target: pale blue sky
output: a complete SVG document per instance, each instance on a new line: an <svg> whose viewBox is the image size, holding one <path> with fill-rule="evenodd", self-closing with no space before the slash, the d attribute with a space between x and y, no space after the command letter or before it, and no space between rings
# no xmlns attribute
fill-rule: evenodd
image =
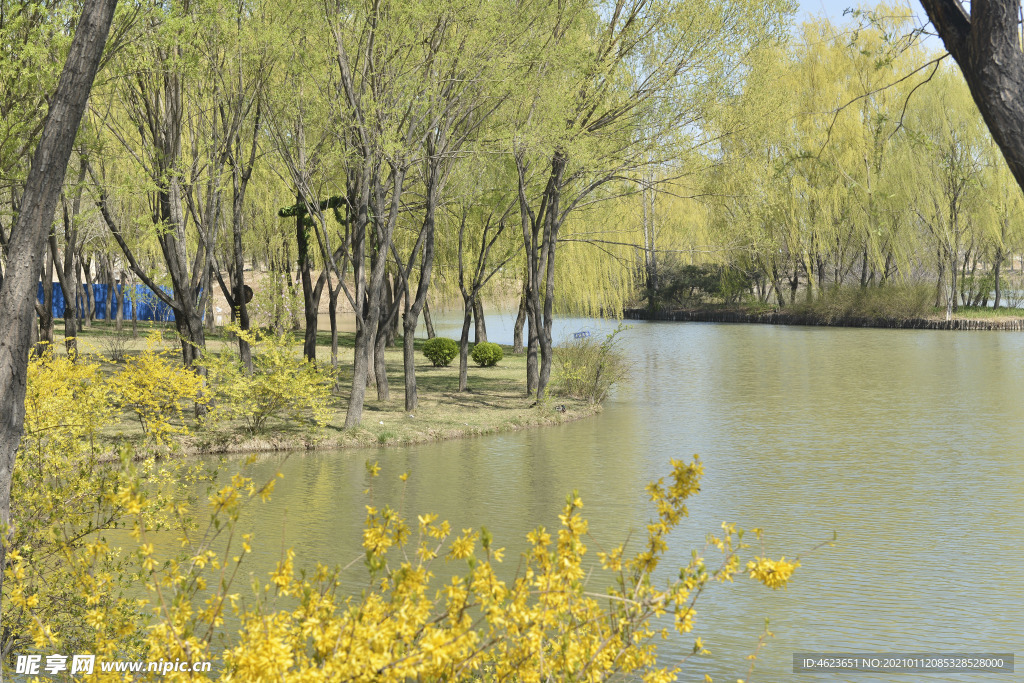
<svg viewBox="0 0 1024 683"><path fill-rule="evenodd" d="M878 4L878 0L859 1L855 0L798 0L799 6L796 19L798 23L805 18L824 15L828 17L833 24L843 24L851 21L850 17L842 15L845 9L861 6L873 7ZM904 4L909 7L917 18L917 25L923 25L927 23L927 17L918 0L904 0ZM928 36L924 38L924 46L931 50L942 50L943 46L938 38L934 36ZM933 31L929 25L928 32Z"/></svg>
<svg viewBox="0 0 1024 683"><path fill-rule="evenodd" d="M811 16L825 14L834 22L843 22L843 12L846 8L855 7L861 4L866 4L873 7L876 2L857 2L857 0L799 0L800 9L797 16ZM923 18L925 14L919 3L915 1L908 4L918 16Z"/></svg>

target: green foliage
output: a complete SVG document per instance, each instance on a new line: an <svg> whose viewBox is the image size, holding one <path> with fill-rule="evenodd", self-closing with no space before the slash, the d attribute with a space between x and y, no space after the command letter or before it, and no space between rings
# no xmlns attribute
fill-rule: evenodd
<svg viewBox="0 0 1024 683"><path fill-rule="evenodd" d="M4 84L0 92L0 110L4 111L0 119L0 173L7 183L27 171L26 152L34 148L34 143L41 131L41 123L47 111L47 98L53 91L71 39L67 26L73 19L75 10L63 3L9 3L5 1L0 7L0 71L4 76Z"/></svg>
<svg viewBox="0 0 1024 683"><path fill-rule="evenodd" d="M662 304L682 304L714 301L727 304L736 303L751 287L751 280L743 271L731 265L709 264L702 265L682 264L676 259L669 258L659 265L658 278L658 286L654 296Z"/></svg>
<svg viewBox="0 0 1024 683"><path fill-rule="evenodd" d="M331 377L320 373L315 364L302 358L292 337L287 334L278 335L271 333L259 337L252 331L243 331L236 326L228 326L227 330L248 341L252 352L253 370L250 375L233 345L203 360L216 402L216 413L223 417L241 419L251 434L263 433L271 418L304 421L314 427L325 423L329 417L330 392L333 382Z"/></svg>
<svg viewBox="0 0 1024 683"><path fill-rule="evenodd" d="M964 306L980 306L983 299L987 299L993 291L995 287L995 275L991 271L982 275L967 275L962 277L959 284L961 292L961 300Z"/></svg>
<svg viewBox="0 0 1024 683"><path fill-rule="evenodd" d="M901 321L925 317L931 312L931 301L934 296L934 288L927 285L893 285L875 287L840 286L827 289L812 302L799 303L790 309L794 314L811 316L827 323L845 320Z"/></svg>
<svg viewBox="0 0 1024 683"><path fill-rule="evenodd" d="M482 367L490 367L496 365L503 357L503 350L498 344L487 342L481 342L474 346L471 353L472 360L478 365Z"/></svg>
<svg viewBox="0 0 1024 683"><path fill-rule="evenodd" d="M599 342L589 337L571 340L555 349L555 361L556 365L553 386L555 393L598 403L605 399L613 386L626 378L628 370L624 354L618 345L619 334L629 328L620 325Z"/></svg>
<svg viewBox="0 0 1024 683"><path fill-rule="evenodd" d="M459 354L459 344L455 341L451 339L442 337L434 337L426 342L423 346L423 352L427 359L436 367L443 367L448 366L453 359Z"/></svg>

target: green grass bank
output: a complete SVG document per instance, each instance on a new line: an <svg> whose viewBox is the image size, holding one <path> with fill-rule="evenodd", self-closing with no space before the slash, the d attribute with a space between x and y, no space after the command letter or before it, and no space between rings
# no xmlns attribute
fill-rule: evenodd
<svg viewBox="0 0 1024 683"><path fill-rule="evenodd" d="M503 347L504 357L495 367L479 367L470 360L468 371L468 392L458 392L458 357L448 367L434 367L422 354L423 339L416 342L416 369L419 404L411 413L404 410L404 379L401 344L386 349L390 398L378 401L376 386L368 386L361 425L350 430L343 427L351 382L351 358L354 334L339 333L338 371L332 371L329 333L318 334L317 358L320 371L338 377L337 387L328 398L327 422L318 425L311 419L270 418L263 433L251 434L240 419L218 418L215 406L212 419L200 422L189 418L176 426L186 427L189 433L176 436L167 450L189 455L266 452L293 450L333 450L345 448L404 445L497 433L564 423L591 416L600 411L600 404L556 394L539 403L526 395L526 356L513 354L510 347ZM101 362L104 373L114 374L146 347L146 335L158 330L169 359L181 351L172 325L139 322L138 335L133 337L128 324L119 336L106 321L96 321L77 335L80 355ZM117 424L100 435L113 450L119 442L141 442L144 437L141 425L130 412L123 413ZM235 342L221 329L207 335L207 351L215 353ZM63 353L64 337L55 333L54 345L57 353ZM111 357L123 356L125 360L113 361Z"/></svg>

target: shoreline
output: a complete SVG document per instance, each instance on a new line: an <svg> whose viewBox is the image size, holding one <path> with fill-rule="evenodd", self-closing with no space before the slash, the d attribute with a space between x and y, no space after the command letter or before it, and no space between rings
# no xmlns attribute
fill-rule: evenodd
<svg viewBox="0 0 1024 683"><path fill-rule="evenodd" d="M401 438L381 440L379 435L366 427L359 427L346 433L326 435L324 431L339 431L328 428L317 434L298 435L280 431L269 431L264 434L252 436L234 432L207 434L190 433L179 440L177 454L192 457L223 455L265 454L301 451L306 452L371 448L400 447L485 436L566 424L595 416L603 411L603 405L569 401L562 403L552 400L551 406L565 405L565 412L559 412L553 408L532 408L533 414L518 412L516 418L485 426L466 424L467 429L426 427L423 431ZM209 441L203 436L214 436Z"/></svg>
<svg viewBox="0 0 1024 683"><path fill-rule="evenodd" d="M361 424L353 429L343 428L348 400L346 388L331 393L327 403L329 418L318 426L307 413L297 418L273 416L262 433L250 433L240 415L213 413L212 419L200 424L188 416L183 422L173 421L180 431L162 444L148 442L136 418L128 411L97 434L102 460L116 459L120 443L136 447L138 458L193 457L296 451L320 451L389 446L405 446L503 433L569 423L602 413L603 406L570 396L549 394L540 405L525 392L526 354L513 354L510 346L502 345L505 355L500 363L491 367L470 366L468 370L469 391L457 392L459 369L457 364L436 368L422 356L421 340L417 340L416 369L419 404L411 413L404 410L404 373L400 346L386 346L389 397L381 400L367 393ZM109 327L100 324L79 337L79 352L103 365L103 375L110 375L125 367L125 360L113 361L106 356L104 344L113 336ZM167 329L147 324L145 330L158 329L165 337L160 347L176 360L176 344L166 338ZM211 334L208 352L217 354L232 342ZM130 357L146 342L144 334L123 344ZM317 347L321 360L329 356L329 336L320 334ZM351 333L339 334L339 352L346 355L351 347ZM59 346L62 339L57 334L54 343ZM342 364L341 373L348 374L348 369ZM325 359L319 363L329 369Z"/></svg>
<svg viewBox="0 0 1024 683"><path fill-rule="evenodd" d="M850 327L888 329L985 331L1024 331L1024 318L986 319L955 318L951 320L922 318L899 319L847 318L829 321L813 316L779 312L752 313L732 310L669 310L652 312L642 308L633 308L623 310L623 319L632 320L755 324L827 327Z"/></svg>

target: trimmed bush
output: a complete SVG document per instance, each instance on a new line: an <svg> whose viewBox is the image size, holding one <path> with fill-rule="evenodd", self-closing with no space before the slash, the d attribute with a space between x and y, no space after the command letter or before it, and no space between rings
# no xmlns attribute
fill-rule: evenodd
<svg viewBox="0 0 1024 683"><path fill-rule="evenodd" d="M459 344L452 339L440 337L435 337L426 342L423 347L423 352L427 359L436 367L443 367L448 366L453 359L459 354Z"/></svg>
<svg viewBox="0 0 1024 683"><path fill-rule="evenodd" d="M482 342L475 345L472 350L471 355L473 361L482 367L488 367L496 365L503 357L503 350L498 344L486 342Z"/></svg>

